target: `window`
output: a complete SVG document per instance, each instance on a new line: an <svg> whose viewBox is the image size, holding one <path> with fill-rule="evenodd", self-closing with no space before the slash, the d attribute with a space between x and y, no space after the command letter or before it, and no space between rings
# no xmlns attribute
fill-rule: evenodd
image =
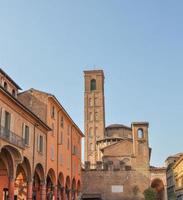
<svg viewBox="0 0 183 200"><path fill-rule="evenodd" d="M89 133L88 134L90 139L93 138L92 129L93 128L89 128Z"/></svg>
<svg viewBox="0 0 183 200"><path fill-rule="evenodd" d="M96 90L96 80L94 79L92 79L90 83L90 89L91 91Z"/></svg>
<svg viewBox="0 0 183 200"><path fill-rule="evenodd" d="M92 106L92 98L89 98L89 106Z"/></svg>
<svg viewBox="0 0 183 200"><path fill-rule="evenodd" d="M72 153L73 155L77 155L77 147L74 145L72 149Z"/></svg>
<svg viewBox="0 0 183 200"><path fill-rule="evenodd" d="M96 142L100 137L98 134L98 129L99 128L95 127L95 132Z"/></svg>
<svg viewBox="0 0 183 200"><path fill-rule="evenodd" d="M90 111L89 116L89 121L92 121L92 113Z"/></svg>
<svg viewBox="0 0 183 200"><path fill-rule="evenodd" d="M144 137L143 129L139 128L141 129L138 129L138 137L139 139L143 139Z"/></svg>
<svg viewBox="0 0 183 200"><path fill-rule="evenodd" d="M55 118L55 108L56 107L52 106L51 111L51 117L54 118Z"/></svg>
<svg viewBox="0 0 183 200"><path fill-rule="evenodd" d="M98 99L99 98L95 97L94 102L95 106L99 105L98 104Z"/></svg>
<svg viewBox="0 0 183 200"><path fill-rule="evenodd" d="M98 112L95 112L95 120L98 120Z"/></svg>
<svg viewBox="0 0 183 200"><path fill-rule="evenodd" d="M44 136L40 135L38 137L38 152L43 153L43 137Z"/></svg>
<svg viewBox="0 0 183 200"><path fill-rule="evenodd" d="M7 84L8 83L4 82L4 89L7 90Z"/></svg>
<svg viewBox="0 0 183 200"><path fill-rule="evenodd" d="M11 118L11 114L9 112L5 111L5 122L4 126L5 130L9 132L10 130Z"/></svg>
<svg viewBox="0 0 183 200"><path fill-rule="evenodd" d="M14 96L14 98L16 94L14 88L12 91L12 96Z"/></svg>
<svg viewBox="0 0 183 200"><path fill-rule="evenodd" d="M60 125L63 129L64 127L64 119L62 115L61 117Z"/></svg>
<svg viewBox="0 0 183 200"><path fill-rule="evenodd" d="M29 145L29 126L28 126L23 123L23 137L25 145Z"/></svg>
<svg viewBox="0 0 183 200"><path fill-rule="evenodd" d="M68 126L67 129L68 127L67 132L69 136L72 132L72 128L69 124Z"/></svg>

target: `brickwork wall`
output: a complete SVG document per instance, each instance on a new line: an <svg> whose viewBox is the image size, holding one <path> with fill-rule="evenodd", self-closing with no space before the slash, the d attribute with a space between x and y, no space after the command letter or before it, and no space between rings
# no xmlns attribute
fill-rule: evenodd
<svg viewBox="0 0 183 200"><path fill-rule="evenodd" d="M90 170L88 171L82 171L83 190L82 191L83 194L101 194L103 200L133 200L137 199L138 200L143 199L143 194L144 190L150 186L149 171L143 171L143 173L139 171L116 171ZM112 186L123 186L123 192L117 193L112 192ZM139 191L136 194L135 190Z"/></svg>

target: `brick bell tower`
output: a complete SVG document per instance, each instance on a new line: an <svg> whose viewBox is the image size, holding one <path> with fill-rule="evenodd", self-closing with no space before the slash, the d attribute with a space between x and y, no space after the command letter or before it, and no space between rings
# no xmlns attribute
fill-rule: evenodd
<svg viewBox="0 0 183 200"><path fill-rule="evenodd" d="M85 161L89 161L92 163L90 164L95 164L97 160L97 154L96 141L104 138L105 128L105 114L104 93L104 75L103 70L92 70L88 71L84 71L85 86L84 97L84 122L85 144Z"/></svg>

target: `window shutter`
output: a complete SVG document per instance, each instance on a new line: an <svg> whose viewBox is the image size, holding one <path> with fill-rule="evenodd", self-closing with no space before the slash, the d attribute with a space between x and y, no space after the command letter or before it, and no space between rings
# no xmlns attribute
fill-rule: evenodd
<svg viewBox="0 0 183 200"><path fill-rule="evenodd" d="M0 107L0 121L1 123L2 115L2 107Z"/></svg>
<svg viewBox="0 0 183 200"><path fill-rule="evenodd" d="M29 131L30 133L29 127L28 125L27 128L26 133L27 145L29 145L30 138L30 134Z"/></svg>
<svg viewBox="0 0 183 200"><path fill-rule="evenodd" d="M1 122L1 126L4 127L5 127L5 110L6 109L2 108L2 113Z"/></svg>
<svg viewBox="0 0 183 200"><path fill-rule="evenodd" d="M14 119L15 121L13 114L10 113L10 131L14 131Z"/></svg>
<svg viewBox="0 0 183 200"><path fill-rule="evenodd" d="M40 150L40 137L38 133L37 138L37 149L39 153Z"/></svg>
<svg viewBox="0 0 183 200"><path fill-rule="evenodd" d="M22 136L25 141L25 123L22 123Z"/></svg>

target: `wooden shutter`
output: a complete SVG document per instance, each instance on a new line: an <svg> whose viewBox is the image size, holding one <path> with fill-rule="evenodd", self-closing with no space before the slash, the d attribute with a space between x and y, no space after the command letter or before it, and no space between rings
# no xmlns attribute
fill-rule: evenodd
<svg viewBox="0 0 183 200"><path fill-rule="evenodd" d="M5 109L3 107L2 109L1 113L2 111L1 120L1 126L4 127L5 127Z"/></svg>
<svg viewBox="0 0 183 200"><path fill-rule="evenodd" d="M40 151L40 136L41 135L37 134L37 149L39 153Z"/></svg>
<svg viewBox="0 0 183 200"><path fill-rule="evenodd" d="M22 136L25 141L25 123L22 123Z"/></svg>

